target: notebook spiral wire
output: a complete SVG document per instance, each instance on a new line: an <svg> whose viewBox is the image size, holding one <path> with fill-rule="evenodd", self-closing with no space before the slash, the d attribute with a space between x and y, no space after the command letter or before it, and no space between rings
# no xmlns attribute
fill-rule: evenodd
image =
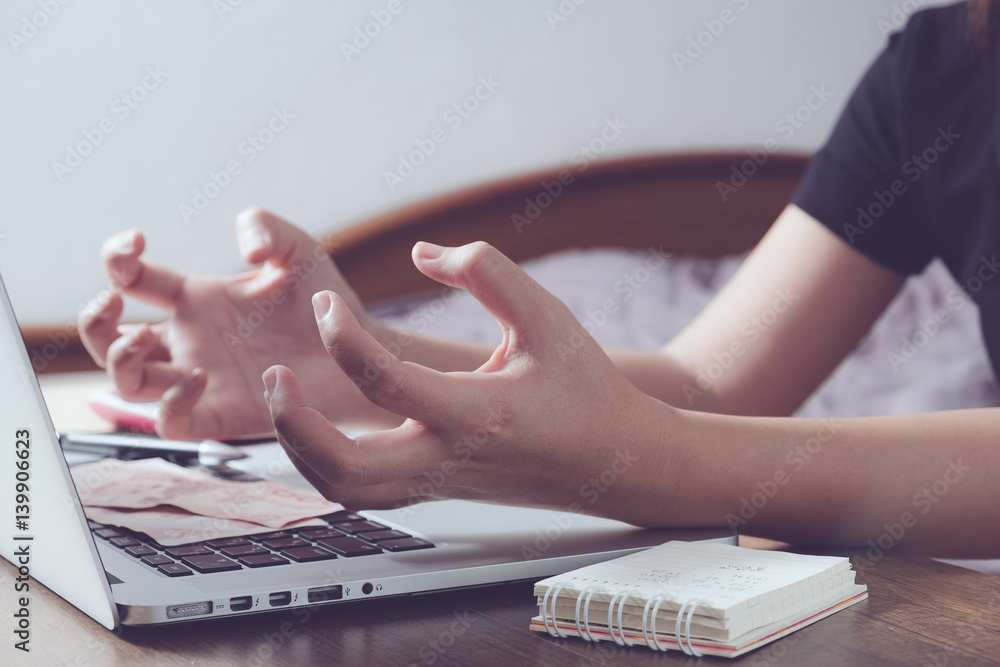
<svg viewBox="0 0 1000 667"><path fill-rule="evenodd" d="M678 648L687 655L698 657L703 655L694 645L691 636L691 624L697 608L706 601L702 599L689 599L679 608L675 622L675 635ZM649 649L666 652L671 646L662 644L656 634L656 621L658 612L663 603L671 599L669 593L650 597L645 605L642 614L642 638ZM625 634L623 624L623 614L626 602L637 590L615 591L609 605L607 624L611 639L618 645L629 646L634 645ZM577 595L575 617L577 635L587 641L597 641L590 629L589 606L594 594L605 589L598 583L584 589ZM556 617L556 604L559 593L570 582L557 582L546 590L541 607L544 628L553 637L564 638L570 635L559 629ZM617 617L617 635L615 628L615 608L618 604Z"/></svg>

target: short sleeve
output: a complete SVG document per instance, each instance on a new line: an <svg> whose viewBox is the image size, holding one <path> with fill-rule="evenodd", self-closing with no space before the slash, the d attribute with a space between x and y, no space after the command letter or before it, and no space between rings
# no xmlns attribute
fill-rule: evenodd
<svg viewBox="0 0 1000 667"><path fill-rule="evenodd" d="M852 95L826 144L815 154L792 202L818 220L848 244L880 265L901 274L919 274L935 254L921 216L918 197L909 188L903 171L906 160L904 149L901 82L907 80L906 36L905 32L892 35L888 45L872 65Z"/></svg>

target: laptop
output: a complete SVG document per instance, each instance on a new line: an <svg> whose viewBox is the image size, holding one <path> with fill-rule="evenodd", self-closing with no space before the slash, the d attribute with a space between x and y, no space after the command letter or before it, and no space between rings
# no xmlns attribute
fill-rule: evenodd
<svg viewBox="0 0 1000 667"><path fill-rule="evenodd" d="M729 528L671 530L647 529L567 511L538 510L460 501L431 502L397 510L344 512L322 517L327 525L227 540L209 540L180 551L159 545L142 534L87 520L5 289L0 278L3 322L0 326L0 397L2 405L3 470L0 488L11 530L0 543L0 553L18 568L15 583L27 584L18 594L29 597L37 580L110 630L128 626L178 623L383 597L411 595L525 580L537 580L676 539L737 543ZM250 458L241 463L245 473L304 489L311 487L282 456L278 443L247 446Z"/></svg>

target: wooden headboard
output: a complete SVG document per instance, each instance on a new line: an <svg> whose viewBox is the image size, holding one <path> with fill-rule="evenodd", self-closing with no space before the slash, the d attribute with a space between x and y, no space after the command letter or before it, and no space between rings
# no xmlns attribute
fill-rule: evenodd
<svg viewBox="0 0 1000 667"><path fill-rule="evenodd" d="M452 246L485 239L517 262L565 249L604 247L633 248L658 247L675 254L714 257L746 251L758 241L790 199L809 159L801 155L771 155L745 182L721 196L719 182L730 184L733 171L752 161L747 153L692 154L656 156L592 163L583 172L569 166L481 185L394 211L322 238L322 243L366 304L405 298L438 287L415 270L410 259L411 248L419 239ZM42 372L96 369L75 333L75 326L53 329L23 328L27 350L41 352L58 340L60 352L46 364Z"/></svg>
<svg viewBox="0 0 1000 667"><path fill-rule="evenodd" d="M477 240L488 241L517 262L565 249L602 247L643 248L662 245L667 252L712 257L742 252L754 246L789 201L809 159L799 155L773 155L759 168L745 153L722 153L657 156L595 163L581 173L569 168L536 173L475 187L400 209L323 238L322 242L366 304L410 296L432 288L437 285L417 272L410 259L410 249L419 239L445 245L459 245ZM734 165L737 169L748 161L757 169L741 186L720 194L719 181L729 184Z"/></svg>

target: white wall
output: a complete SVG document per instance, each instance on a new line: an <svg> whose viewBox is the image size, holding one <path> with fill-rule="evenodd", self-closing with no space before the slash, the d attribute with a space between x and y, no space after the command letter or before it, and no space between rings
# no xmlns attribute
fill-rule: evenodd
<svg viewBox="0 0 1000 667"><path fill-rule="evenodd" d="M64 323L105 284L97 260L101 240L117 231L135 226L146 231L150 257L189 271L228 272L242 267L232 237L233 216L248 204L261 204L319 234L411 201L505 175L568 162L576 147L596 136L608 118L619 118L628 127L603 158L686 149L752 147L774 137L786 150L813 150L822 142L856 81L884 42L886 22L916 0L707 0L699 2L636 0L506 0L486 3L437 0L398 0L401 10L349 63L341 48L391 0L340 2L269 2L246 0L226 13L219 9L239 0L208 2L6 0L0 9L0 88L4 101L0 117L0 266L23 324ZM391 191L383 174L439 127L447 138L415 173ZM186 221L180 210L231 160L241 170L206 208ZM790 136L775 123L806 101L812 86L828 88L832 98ZM480 76L500 84L458 128L442 116L447 109L475 91ZM673 57L725 10L730 21L693 62L679 69ZM254 159L243 141L267 126L277 108L295 116ZM88 141L84 132L101 141L69 172L53 164L67 162L67 148ZM564 21L552 23L560 7L575 9Z"/></svg>

